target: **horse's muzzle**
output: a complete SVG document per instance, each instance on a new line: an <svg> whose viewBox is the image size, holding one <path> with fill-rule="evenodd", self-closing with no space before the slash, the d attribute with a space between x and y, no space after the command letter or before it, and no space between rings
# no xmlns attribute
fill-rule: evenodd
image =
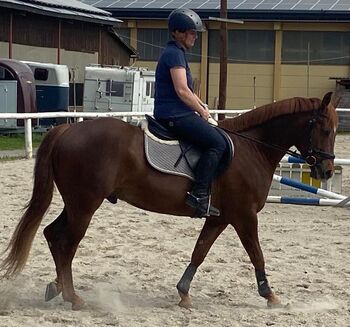
<svg viewBox="0 0 350 327"><path fill-rule="evenodd" d="M323 162L317 164L310 167L311 171L310 175L312 178L324 181L327 180L332 177L334 172L334 168L333 164L327 163L325 161L321 161Z"/></svg>

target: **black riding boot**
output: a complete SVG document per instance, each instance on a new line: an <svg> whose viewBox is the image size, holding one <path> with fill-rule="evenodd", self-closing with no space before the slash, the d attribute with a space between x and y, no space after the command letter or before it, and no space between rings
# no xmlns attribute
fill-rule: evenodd
<svg viewBox="0 0 350 327"><path fill-rule="evenodd" d="M196 217L201 218L205 216L220 216L220 210L211 205L211 196L207 194L194 194L191 192L187 192L186 204L196 209L196 211L193 217Z"/></svg>
<svg viewBox="0 0 350 327"><path fill-rule="evenodd" d="M197 165L195 173L195 182L192 191L187 194L186 204L196 209L194 217L215 216L220 216L220 210L211 205L211 198L210 191L211 183L215 175L222 154L218 154L215 150L211 149L202 155Z"/></svg>

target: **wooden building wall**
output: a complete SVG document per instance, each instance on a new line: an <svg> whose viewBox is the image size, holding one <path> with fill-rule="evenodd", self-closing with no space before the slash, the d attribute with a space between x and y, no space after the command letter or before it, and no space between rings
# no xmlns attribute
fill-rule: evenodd
<svg viewBox="0 0 350 327"><path fill-rule="evenodd" d="M125 47L120 40L117 39L113 34L103 30L101 33L101 40L100 63L108 65L117 65L126 66L130 64L130 54L126 51ZM120 46L115 46L116 43Z"/></svg>
<svg viewBox="0 0 350 327"><path fill-rule="evenodd" d="M77 94L77 106L81 105L83 94L84 70L88 64L120 65L126 66L130 64L130 51L114 34L109 25L102 25L99 23L94 23L70 19L64 19L57 17L46 16L28 12L8 9L0 7L0 57L22 60L63 64L69 67L71 74L74 70L75 80L75 86Z"/></svg>
<svg viewBox="0 0 350 327"><path fill-rule="evenodd" d="M18 49L23 49L22 46L27 46L31 47L30 55L34 56L41 51L48 56L45 62L66 64L62 60L60 50L71 51L75 53L77 57L87 54L89 58L99 58L93 64L99 63L107 65L111 64L128 65L130 60L130 52L123 43L118 40L109 30L109 26L82 21L41 15L22 11L1 8L0 13L0 41L3 50L5 43L11 43L11 49L6 57L17 59L27 60L25 51L21 53L18 52L12 53L12 48L19 44ZM52 58L52 51L45 51L48 49L52 49L56 50L56 56ZM11 22L11 14L12 16L12 41L10 36ZM43 60L42 56L39 57Z"/></svg>

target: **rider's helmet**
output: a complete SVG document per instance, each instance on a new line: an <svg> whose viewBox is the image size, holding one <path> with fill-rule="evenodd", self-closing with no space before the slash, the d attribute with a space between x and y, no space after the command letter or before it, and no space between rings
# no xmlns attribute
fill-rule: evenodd
<svg viewBox="0 0 350 327"><path fill-rule="evenodd" d="M168 18L168 28L170 33L175 31L184 32L190 30L194 30L198 32L202 32L206 31L206 30L198 14L193 11L194 10L188 9L174 9L170 14Z"/></svg>

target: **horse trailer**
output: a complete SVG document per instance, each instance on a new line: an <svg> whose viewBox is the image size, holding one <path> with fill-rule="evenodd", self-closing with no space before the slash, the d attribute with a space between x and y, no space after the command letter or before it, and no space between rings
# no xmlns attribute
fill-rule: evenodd
<svg viewBox="0 0 350 327"><path fill-rule="evenodd" d="M67 66L63 65L47 63L43 63L27 61L22 61L29 66L33 73L35 81L37 105L37 112L50 112L69 111L69 70ZM39 119L39 126L45 126L56 125L60 123L60 118L54 118L46 119Z"/></svg>
<svg viewBox="0 0 350 327"><path fill-rule="evenodd" d="M148 112L152 113L154 105L154 94L155 72L145 68L129 67L116 67L86 66L85 71L83 106L83 111L90 112Z"/></svg>

